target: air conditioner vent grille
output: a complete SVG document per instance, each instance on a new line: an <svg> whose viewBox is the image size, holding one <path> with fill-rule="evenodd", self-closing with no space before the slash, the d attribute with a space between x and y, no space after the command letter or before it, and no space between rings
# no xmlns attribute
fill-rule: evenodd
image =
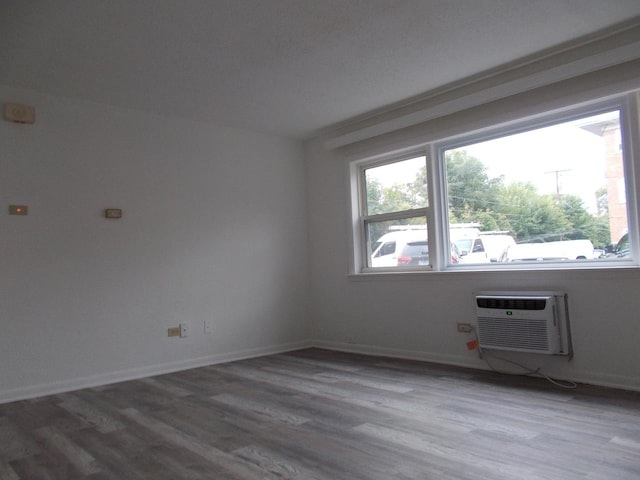
<svg viewBox="0 0 640 480"><path fill-rule="evenodd" d="M549 350L549 341L547 324L545 319L494 318L492 317L478 317L478 333L480 342L484 347L498 346L504 349L522 349L545 352Z"/></svg>
<svg viewBox="0 0 640 480"><path fill-rule="evenodd" d="M476 297L477 307L484 308L515 310L544 310L548 301L544 298L511 298L489 297Z"/></svg>

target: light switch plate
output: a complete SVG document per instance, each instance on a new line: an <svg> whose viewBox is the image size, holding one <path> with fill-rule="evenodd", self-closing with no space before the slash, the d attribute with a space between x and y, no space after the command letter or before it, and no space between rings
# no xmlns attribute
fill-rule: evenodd
<svg viewBox="0 0 640 480"><path fill-rule="evenodd" d="M114 208L106 208L104 214L105 212L105 218L112 219L118 219L122 218L122 209Z"/></svg>

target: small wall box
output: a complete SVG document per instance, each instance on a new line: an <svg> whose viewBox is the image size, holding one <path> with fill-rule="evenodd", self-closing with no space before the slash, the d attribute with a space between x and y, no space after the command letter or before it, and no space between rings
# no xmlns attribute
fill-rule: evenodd
<svg viewBox="0 0 640 480"><path fill-rule="evenodd" d="M31 124L35 123L35 109L33 106L15 103L5 103L3 110L4 119L10 122L24 124Z"/></svg>
<svg viewBox="0 0 640 480"><path fill-rule="evenodd" d="M104 214L105 218L110 219L118 219L122 218L122 209L114 208L107 208L109 209L105 209Z"/></svg>

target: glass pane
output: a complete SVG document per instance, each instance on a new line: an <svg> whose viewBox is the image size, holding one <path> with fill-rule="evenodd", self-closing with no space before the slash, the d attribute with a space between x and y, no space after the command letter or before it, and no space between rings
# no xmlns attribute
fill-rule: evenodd
<svg viewBox="0 0 640 480"><path fill-rule="evenodd" d="M614 246L628 232L627 212L619 114L618 110L607 113L445 151L451 237L460 249L463 263L562 261L589 260L599 259L604 261L628 255L630 250ZM455 233L454 224L470 225L478 230L461 235Z"/></svg>
<svg viewBox="0 0 640 480"><path fill-rule="evenodd" d="M394 212L427 207L426 157L422 156L411 159L365 169L366 195L366 214L370 215Z"/></svg>
<svg viewBox="0 0 640 480"><path fill-rule="evenodd" d="M422 216L390 221L378 222L368 222L367 227L367 232L370 243L369 267L393 267L407 265L429 265L428 249L426 245L427 237L426 218ZM415 255L415 251L409 255L407 251L408 245L413 242L423 242L422 255Z"/></svg>

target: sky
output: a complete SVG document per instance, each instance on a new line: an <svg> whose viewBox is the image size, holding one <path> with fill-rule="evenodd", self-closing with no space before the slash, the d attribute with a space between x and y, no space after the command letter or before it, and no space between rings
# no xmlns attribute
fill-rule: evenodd
<svg viewBox="0 0 640 480"><path fill-rule="evenodd" d="M605 149L603 138L582 128L573 123L566 123L463 147L471 155L482 161L487 166L489 177L505 175L505 183L520 182L532 182L541 194L555 194L559 188L560 194L573 194L581 197L590 212L596 213L596 190L605 186ZM600 120L604 116L596 116L593 120Z"/></svg>
<svg viewBox="0 0 640 480"><path fill-rule="evenodd" d="M506 185L513 182L532 182L540 194L556 194L557 189L563 194L573 194L582 198L585 206L591 213L596 213L596 201L595 192L605 185L605 156L604 141L602 137L578 126L615 118L618 112L613 112L566 123L465 146L459 148L484 163L490 177L504 176ZM424 156L411 161L393 164L367 170L385 186L390 186L395 183L405 183L413 181L418 168L424 164Z"/></svg>

